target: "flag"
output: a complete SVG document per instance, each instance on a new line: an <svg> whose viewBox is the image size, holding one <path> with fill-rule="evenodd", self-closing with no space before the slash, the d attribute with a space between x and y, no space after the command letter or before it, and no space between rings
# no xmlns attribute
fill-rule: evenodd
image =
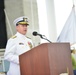
<svg viewBox="0 0 76 75"><path fill-rule="evenodd" d="M74 7L73 5L72 10L63 28L58 38L57 37L57 42L70 42L68 43L72 44L76 42L76 20L75 9L75 5Z"/></svg>

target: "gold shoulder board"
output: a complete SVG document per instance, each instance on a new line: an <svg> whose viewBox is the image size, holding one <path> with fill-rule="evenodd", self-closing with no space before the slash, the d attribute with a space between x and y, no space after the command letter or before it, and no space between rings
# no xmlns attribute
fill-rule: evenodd
<svg viewBox="0 0 76 75"><path fill-rule="evenodd" d="M10 37L13 39L17 37L18 36L13 35L15 36Z"/></svg>

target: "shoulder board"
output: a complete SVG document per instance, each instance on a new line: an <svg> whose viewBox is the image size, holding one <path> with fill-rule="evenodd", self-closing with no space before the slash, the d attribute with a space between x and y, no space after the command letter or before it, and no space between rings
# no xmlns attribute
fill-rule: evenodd
<svg viewBox="0 0 76 75"><path fill-rule="evenodd" d="M14 36L10 37L13 39L17 37L15 34Z"/></svg>

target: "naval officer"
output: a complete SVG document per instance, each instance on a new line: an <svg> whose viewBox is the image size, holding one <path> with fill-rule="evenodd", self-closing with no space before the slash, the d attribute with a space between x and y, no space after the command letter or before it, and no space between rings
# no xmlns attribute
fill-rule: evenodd
<svg viewBox="0 0 76 75"><path fill-rule="evenodd" d="M4 59L10 62L10 66L8 71L7 74L8 75L20 75L20 71L19 60L19 55L20 55L25 52L26 52L31 49L33 45L32 40L28 38L25 36L27 32L29 23L28 22L28 18L24 16L20 17L14 20L14 23L16 27L17 33L8 40L5 51L4 55Z"/></svg>

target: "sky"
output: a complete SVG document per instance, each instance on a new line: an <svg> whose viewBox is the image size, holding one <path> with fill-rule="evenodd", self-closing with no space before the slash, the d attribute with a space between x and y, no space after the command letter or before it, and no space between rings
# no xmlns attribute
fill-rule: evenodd
<svg viewBox="0 0 76 75"><path fill-rule="evenodd" d="M54 0L55 10L56 23L57 29L57 35L58 37L64 25L70 14L72 9L73 3L76 7L75 3L76 4L74 0Z"/></svg>

